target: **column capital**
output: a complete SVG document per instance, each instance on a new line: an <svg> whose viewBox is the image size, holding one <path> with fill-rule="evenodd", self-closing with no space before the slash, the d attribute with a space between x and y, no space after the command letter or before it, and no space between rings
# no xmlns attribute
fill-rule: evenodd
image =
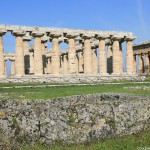
<svg viewBox="0 0 150 150"><path fill-rule="evenodd" d="M136 36L127 36L126 38L125 36L125 41L132 41L136 39Z"/></svg>
<svg viewBox="0 0 150 150"><path fill-rule="evenodd" d="M103 35L99 34L95 37L98 37L96 38L100 40L104 40L110 37L107 35Z"/></svg>
<svg viewBox="0 0 150 150"><path fill-rule="evenodd" d="M29 41L33 38L31 36L23 36L23 41Z"/></svg>
<svg viewBox="0 0 150 150"><path fill-rule="evenodd" d="M50 37L55 38L61 37L62 35L62 33L55 32L51 32L50 35Z"/></svg>
<svg viewBox="0 0 150 150"><path fill-rule="evenodd" d="M79 36L79 34L75 33L67 33L66 37L69 38L75 38Z"/></svg>
<svg viewBox="0 0 150 150"><path fill-rule="evenodd" d="M90 39L95 36L92 34L83 34L82 37L84 39Z"/></svg>
<svg viewBox="0 0 150 150"><path fill-rule="evenodd" d="M7 31L6 30L2 30L1 28L0 32L0 36L3 36Z"/></svg>
<svg viewBox="0 0 150 150"><path fill-rule="evenodd" d="M14 36L24 36L26 33L26 31L20 30L13 30L12 33Z"/></svg>
<svg viewBox="0 0 150 150"><path fill-rule="evenodd" d="M45 32L37 31L32 31L31 35L34 37L40 37L44 36Z"/></svg>
<svg viewBox="0 0 150 150"><path fill-rule="evenodd" d="M111 38L113 40L120 41L125 37L118 35L113 35Z"/></svg>
<svg viewBox="0 0 150 150"><path fill-rule="evenodd" d="M46 35L44 35L41 39L42 42L44 43L50 40L50 37Z"/></svg>

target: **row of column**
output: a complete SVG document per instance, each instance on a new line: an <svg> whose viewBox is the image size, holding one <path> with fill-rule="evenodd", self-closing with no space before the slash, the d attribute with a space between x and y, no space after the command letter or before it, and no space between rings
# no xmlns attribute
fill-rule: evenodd
<svg viewBox="0 0 150 150"><path fill-rule="evenodd" d="M25 72L30 73L34 73L34 75L42 75L44 71L46 73L47 68L49 68L49 72L52 72L52 74L60 74L60 57L61 55L59 45L59 38L62 34L51 33L52 43L52 50L50 60L48 60L47 64L43 65L46 60L46 55L44 43L48 40L42 40L44 33L37 31L32 32L31 34L34 39L34 52L29 52L28 42L32 38L23 31L13 31L12 34L16 37L15 56L15 72L16 76L24 76ZM86 34L82 36L83 40L82 42L83 46L83 51L80 56L82 58L77 61L83 65L78 65L78 70L83 69L84 74L92 74L93 72L98 73L97 65L97 61L96 47L92 47L92 43L91 40L93 36ZM112 58L112 75L121 75L123 72L123 64L122 66L123 60L121 43L123 37L113 36L111 37L112 45L112 55L108 45L108 56ZM64 73L73 74L77 73L77 69L76 46L75 40L78 35L68 34L66 36L68 40L69 47L68 54L67 58L63 59L63 66L67 66L65 71L64 69ZM106 53L105 46L106 48L105 40L110 37L98 35L97 38L99 42L98 46L99 54L99 71L100 75L107 75L107 66ZM126 42L126 70L127 74L134 74L135 70L133 69L133 65L134 61L133 57L132 40L135 38L130 37L123 39L127 41ZM0 67L1 65L0 72L0 76L3 76L5 71L4 64L4 54L2 37L7 31L0 31ZM92 49L92 56L91 53L91 47ZM30 56L29 58L24 56ZM30 72L28 69L26 68L30 68Z"/></svg>

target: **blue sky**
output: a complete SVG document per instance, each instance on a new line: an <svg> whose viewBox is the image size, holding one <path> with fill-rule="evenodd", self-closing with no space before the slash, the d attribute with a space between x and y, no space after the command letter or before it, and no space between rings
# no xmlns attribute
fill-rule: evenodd
<svg viewBox="0 0 150 150"><path fill-rule="evenodd" d="M150 0L1 0L0 19L0 24L11 24L24 25L43 26L62 27L77 28L90 29L107 30L130 31L134 33L138 38L135 42L139 42L141 41L150 39L150 19L149 14Z"/></svg>
<svg viewBox="0 0 150 150"><path fill-rule="evenodd" d="M1 0L0 17L0 24L28 25L33 26L38 26L61 27L77 28L88 29L109 30L124 31L129 31L134 33L134 34L138 38L133 42L136 43L146 40L150 40L150 19L149 14L150 0ZM10 33L4 36L4 44L5 52L10 52L14 51L15 39Z"/></svg>

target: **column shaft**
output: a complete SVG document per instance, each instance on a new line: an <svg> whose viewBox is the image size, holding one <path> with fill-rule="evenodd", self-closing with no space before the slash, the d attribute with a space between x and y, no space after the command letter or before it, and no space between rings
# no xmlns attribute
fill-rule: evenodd
<svg viewBox="0 0 150 150"><path fill-rule="evenodd" d="M24 56L23 47L23 43L22 36L18 35L16 35L16 52L15 56L16 54L15 65L15 70L16 76L20 76L24 75Z"/></svg>
<svg viewBox="0 0 150 150"><path fill-rule="evenodd" d="M119 43L120 47L120 51L119 49L120 55L119 59L120 57L120 64L119 62L120 66L120 72L122 75L123 71L123 60L122 47L122 42Z"/></svg>
<svg viewBox="0 0 150 150"><path fill-rule="evenodd" d="M90 39L85 39L84 44L84 74L91 74L92 72L92 65L91 50L91 46Z"/></svg>
<svg viewBox="0 0 150 150"><path fill-rule="evenodd" d="M35 37L34 46L34 75L42 75L43 74L43 70L42 55L41 40L41 37L37 37L39 36Z"/></svg>
<svg viewBox="0 0 150 150"><path fill-rule="evenodd" d="M68 55L64 55L64 60L63 58L64 63L63 61L64 65L63 63L64 67L63 65L64 69L63 72L64 74L68 74Z"/></svg>
<svg viewBox="0 0 150 150"><path fill-rule="evenodd" d="M42 42L41 46L42 48L42 54L43 68L43 74L46 74L46 55L45 42Z"/></svg>
<svg viewBox="0 0 150 150"><path fill-rule="evenodd" d="M133 50L132 41L130 40L128 41L126 41L126 68L127 74L133 74Z"/></svg>
<svg viewBox="0 0 150 150"><path fill-rule="evenodd" d="M100 69L100 74L102 75L106 75L106 56L105 43L105 39L100 39L99 44L99 59L100 65L99 63Z"/></svg>
<svg viewBox="0 0 150 150"><path fill-rule="evenodd" d="M5 75L5 71L4 60L4 51L3 42L2 35L0 35L0 77L3 77Z"/></svg>
<svg viewBox="0 0 150 150"><path fill-rule="evenodd" d="M15 61L13 60L11 60L11 75L15 75Z"/></svg>
<svg viewBox="0 0 150 150"><path fill-rule="evenodd" d="M142 56L140 55L138 55L138 73L141 74L143 73L142 66Z"/></svg>
<svg viewBox="0 0 150 150"><path fill-rule="evenodd" d="M96 49L93 49L92 52L92 70L93 74L97 74L98 68L97 70L98 65L97 60L97 54Z"/></svg>
<svg viewBox="0 0 150 150"><path fill-rule="evenodd" d="M112 67L112 57L113 55L112 50L112 46L110 45L108 45L107 50L107 73L111 74L113 70L112 69L113 65Z"/></svg>
<svg viewBox="0 0 150 150"><path fill-rule="evenodd" d="M54 37L52 40L52 73L55 74L59 74L60 72L60 56L59 43L58 38Z"/></svg>
<svg viewBox="0 0 150 150"><path fill-rule="evenodd" d="M119 41L118 40L114 40L113 45L113 74L115 75L119 75L120 73L120 67L119 63L120 59L120 54L119 49L120 51Z"/></svg>
<svg viewBox="0 0 150 150"><path fill-rule="evenodd" d="M84 69L84 67L82 66L84 66L83 53L84 52L80 52L79 59L79 73L83 73Z"/></svg>
<svg viewBox="0 0 150 150"><path fill-rule="evenodd" d="M33 74L34 72L34 54L31 50L30 55L30 74Z"/></svg>
<svg viewBox="0 0 150 150"><path fill-rule="evenodd" d="M133 73L137 74L135 73L137 73L136 68L136 55L134 55L133 58Z"/></svg>

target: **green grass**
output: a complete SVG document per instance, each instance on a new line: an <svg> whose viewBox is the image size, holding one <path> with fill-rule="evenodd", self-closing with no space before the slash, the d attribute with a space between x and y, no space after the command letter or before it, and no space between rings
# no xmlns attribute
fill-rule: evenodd
<svg viewBox="0 0 150 150"><path fill-rule="evenodd" d="M43 143L39 142L34 146L29 148L30 147L25 147L20 149L23 150L137 150L139 148L149 148L150 150L150 131L145 131L142 133L140 133L136 135L130 135L122 137L115 138L92 142L87 143L83 144L73 145L55 144L57 145L47 147L43 145L41 144Z"/></svg>
<svg viewBox="0 0 150 150"><path fill-rule="evenodd" d="M149 89L145 90L138 90L124 89L124 87L144 86L150 86L150 83L146 84L137 84L139 83L134 84L124 83L125 84L117 85L119 84L111 85L86 85L76 86L78 85L70 86L55 87L37 88L24 88L18 89L14 88L10 89L0 89L0 93L8 93L9 96L13 98L17 98L22 99L20 98L27 99L45 99L58 97L62 97L66 96L75 95L86 94L111 92L124 93L142 94L146 95L150 95L150 91Z"/></svg>

